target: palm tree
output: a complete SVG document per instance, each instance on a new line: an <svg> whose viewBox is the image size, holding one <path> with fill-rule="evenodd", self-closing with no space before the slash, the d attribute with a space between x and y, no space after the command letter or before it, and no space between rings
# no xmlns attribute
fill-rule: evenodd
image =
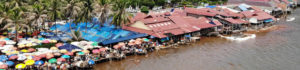
<svg viewBox="0 0 300 70"><path fill-rule="evenodd" d="M81 37L81 33L78 31L74 31L71 26L71 22L72 24L74 20L75 22L73 23L78 23L85 19L86 18L82 18L82 13L87 13L85 12L81 11L85 9L81 8L85 6L83 5L85 5L83 1L79 0L67 0L67 5L64 7L62 8L65 10L63 10L65 17L69 18L70 22L69 27L70 25L69 29L71 30L71 33L68 35L73 36L71 37L78 41L78 39L79 41Z"/></svg>
<svg viewBox="0 0 300 70"><path fill-rule="evenodd" d="M132 0L115 0L114 5L113 3L113 8L114 14L112 24L116 24L114 25L120 26L127 23L129 21L129 17L132 16L131 14L125 11L125 10L130 4Z"/></svg>
<svg viewBox="0 0 300 70"><path fill-rule="evenodd" d="M47 14L49 19L53 21L55 21L55 26L56 26L56 20L58 19L62 19L63 18L62 9L62 8L64 4L64 1L63 3L64 0L43 0L43 2L46 9L47 7ZM57 29L56 29L55 33L57 34ZM57 27L54 27L56 28L57 28Z"/></svg>
<svg viewBox="0 0 300 70"><path fill-rule="evenodd" d="M109 0L94 0L94 3L92 5L93 9L92 13L94 13L92 14L96 16L93 16L99 18L100 23L105 23L106 20L110 17L111 13L110 14L111 8L111 2L113 1Z"/></svg>
<svg viewBox="0 0 300 70"><path fill-rule="evenodd" d="M41 29L45 28L44 27L44 23L47 17L46 11L47 13L46 7L43 2L45 2L43 0L39 0L37 1L33 1L33 4L31 5L33 9L30 11L29 18L28 19L33 23L32 26L33 26L39 30L42 28L38 28L40 27L42 27L38 25L41 23L43 24L41 24L43 28Z"/></svg>
<svg viewBox="0 0 300 70"><path fill-rule="evenodd" d="M21 27L21 29L23 28L27 28L27 29L31 28L26 24L24 24L27 20L25 19L27 15L27 13L26 12L29 7L28 6L24 1L16 0L9 0L8 2L7 0L5 6L8 7L9 10L6 10L7 19L6 17L7 21L8 20L6 25L2 28L2 30L5 29L10 28L8 27L14 26L16 34L15 37L16 35L15 39L18 40L18 31Z"/></svg>

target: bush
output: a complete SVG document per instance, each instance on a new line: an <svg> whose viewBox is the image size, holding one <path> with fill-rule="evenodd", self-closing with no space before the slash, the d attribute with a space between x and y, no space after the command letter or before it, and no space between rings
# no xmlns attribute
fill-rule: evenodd
<svg viewBox="0 0 300 70"><path fill-rule="evenodd" d="M150 13L149 12L149 8L145 6L142 6L141 8L141 12L145 13L146 14Z"/></svg>
<svg viewBox="0 0 300 70"><path fill-rule="evenodd" d="M50 48L54 46L55 46L56 43L50 43L46 44L42 43L44 44L33 46L31 47L36 49L37 48Z"/></svg>

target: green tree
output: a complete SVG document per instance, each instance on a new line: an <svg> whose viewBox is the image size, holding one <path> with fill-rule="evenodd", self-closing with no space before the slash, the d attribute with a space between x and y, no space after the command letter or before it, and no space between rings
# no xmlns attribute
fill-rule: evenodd
<svg viewBox="0 0 300 70"><path fill-rule="evenodd" d="M131 14L125 11L125 10L130 4L132 0L115 0L113 4L113 11L114 11L112 24L114 24L118 26L120 26L124 24L128 23L130 15L131 17L132 15Z"/></svg>
<svg viewBox="0 0 300 70"><path fill-rule="evenodd" d="M141 8L141 12L145 13L146 14L150 13L149 12L149 8L145 6L142 6Z"/></svg>

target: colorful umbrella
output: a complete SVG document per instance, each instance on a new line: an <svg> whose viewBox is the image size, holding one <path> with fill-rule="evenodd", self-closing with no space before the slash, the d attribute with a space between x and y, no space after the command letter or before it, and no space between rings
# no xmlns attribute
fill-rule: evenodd
<svg viewBox="0 0 300 70"><path fill-rule="evenodd" d="M61 52L59 53L65 53L69 52L65 49L63 49L59 51Z"/></svg>
<svg viewBox="0 0 300 70"><path fill-rule="evenodd" d="M33 48L29 48L28 51L30 52L34 52L37 51Z"/></svg>
<svg viewBox="0 0 300 70"><path fill-rule="evenodd" d="M73 52L69 52L65 53L65 55L68 55L73 56Z"/></svg>
<svg viewBox="0 0 300 70"><path fill-rule="evenodd" d="M7 69L8 67L9 66L5 64L1 64L0 67L0 69Z"/></svg>
<svg viewBox="0 0 300 70"><path fill-rule="evenodd" d="M104 48L100 48L100 51L106 51L108 49Z"/></svg>
<svg viewBox="0 0 300 70"><path fill-rule="evenodd" d="M34 56L27 56L26 59L31 60L33 57Z"/></svg>
<svg viewBox="0 0 300 70"><path fill-rule="evenodd" d="M149 39L145 38L144 39L145 42L149 42Z"/></svg>
<svg viewBox="0 0 300 70"><path fill-rule="evenodd" d="M63 43L58 43L54 45L57 47L63 46Z"/></svg>
<svg viewBox="0 0 300 70"><path fill-rule="evenodd" d="M61 53L54 53L55 56L61 56Z"/></svg>
<svg viewBox="0 0 300 70"><path fill-rule="evenodd" d="M134 45L136 44L133 42L130 42L127 44L131 46Z"/></svg>
<svg viewBox="0 0 300 70"><path fill-rule="evenodd" d="M39 54L41 55L37 55L42 58L46 58L47 56L47 54Z"/></svg>
<svg viewBox="0 0 300 70"><path fill-rule="evenodd" d="M84 52L80 52L76 53L79 55L84 55Z"/></svg>
<svg viewBox="0 0 300 70"><path fill-rule="evenodd" d="M118 45L114 45L113 48L115 49L119 49L121 47Z"/></svg>
<svg viewBox="0 0 300 70"><path fill-rule="evenodd" d="M22 61L26 59L27 57L24 55L18 55L18 59L16 60Z"/></svg>
<svg viewBox="0 0 300 70"><path fill-rule="evenodd" d="M44 63L44 61L39 61L41 60L37 61L36 60L35 65L43 65Z"/></svg>
<svg viewBox="0 0 300 70"><path fill-rule="evenodd" d="M64 58L67 59L71 57L68 55L62 55L61 58Z"/></svg>
<svg viewBox="0 0 300 70"><path fill-rule="evenodd" d="M134 42L136 43L134 44L141 44L142 42L138 40Z"/></svg>
<svg viewBox="0 0 300 70"><path fill-rule="evenodd" d="M0 55L0 61L2 61L3 62L8 60L8 57L5 55Z"/></svg>
<svg viewBox="0 0 300 70"><path fill-rule="evenodd" d="M88 50L84 50L82 51L86 54L90 53L90 51Z"/></svg>
<svg viewBox="0 0 300 70"><path fill-rule="evenodd" d="M100 50L96 49L95 49L91 52L95 54L101 53L100 52Z"/></svg>
<svg viewBox="0 0 300 70"><path fill-rule="evenodd" d="M32 65L36 62L33 60L26 60L25 63L25 65Z"/></svg>
<svg viewBox="0 0 300 70"><path fill-rule="evenodd" d="M46 44L51 42L49 40L45 40L41 43L46 43Z"/></svg>
<svg viewBox="0 0 300 70"><path fill-rule="evenodd" d="M92 65L96 63L94 62L96 61L90 60L89 59L88 64Z"/></svg>
<svg viewBox="0 0 300 70"><path fill-rule="evenodd" d="M36 56L32 59L36 61L38 60L40 60L43 59L39 56Z"/></svg>
<svg viewBox="0 0 300 70"><path fill-rule="evenodd" d="M50 50L58 50L58 48L56 47L51 47Z"/></svg>
<svg viewBox="0 0 300 70"><path fill-rule="evenodd" d="M48 61L50 63L56 63L57 61L57 59L53 58Z"/></svg>
<svg viewBox="0 0 300 70"><path fill-rule="evenodd" d="M46 57L48 59L50 59L54 57L54 55L50 53L48 53Z"/></svg>
<svg viewBox="0 0 300 70"><path fill-rule="evenodd" d="M98 46L98 44L99 43L96 42L92 43L92 46Z"/></svg>
<svg viewBox="0 0 300 70"><path fill-rule="evenodd" d="M30 52L28 50L24 49L20 51L24 53Z"/></svg>
<svg viewBox="0 0 300 70"><path fill-rule="evenodd" d="M25 64L21 63L22 64L18 64L14 67L17 69L23 69L27 66Z"/></svg>
<svg viewBox="0 0 300 70"><path fill-rule="evenodd" d="M58 58L57 61L59 62L63 62L67 60L64 58Z"/></svg>
<svg viewBox="0 0 300 70"><path fill-rule="evenodd" d="M120 46L125 46L125 43L121 42L117 44Z"/></svg>
<svg viewBox="0 0 300 70"><path fill-rule="evenodd" d="M18 58L18 56L16 55L12 56L11 57L10 55L9 60L14 60Z"/></svg>
<svg viewBox="0 0 300 70"><path fill-rule="evenodd" d="M14 62L12 61L6 61L5 65L6 64L9 66L13 66L14 64Z"/></svg>

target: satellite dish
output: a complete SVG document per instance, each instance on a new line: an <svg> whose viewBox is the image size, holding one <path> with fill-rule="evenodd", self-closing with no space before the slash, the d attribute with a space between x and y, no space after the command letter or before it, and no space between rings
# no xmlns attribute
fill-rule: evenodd
<svg viewBox="0 0 300 70"><path fill-rule="evenodd" d="M257 18L250 18L249 21L251 23L258 23L258 22Z"/></svg>

